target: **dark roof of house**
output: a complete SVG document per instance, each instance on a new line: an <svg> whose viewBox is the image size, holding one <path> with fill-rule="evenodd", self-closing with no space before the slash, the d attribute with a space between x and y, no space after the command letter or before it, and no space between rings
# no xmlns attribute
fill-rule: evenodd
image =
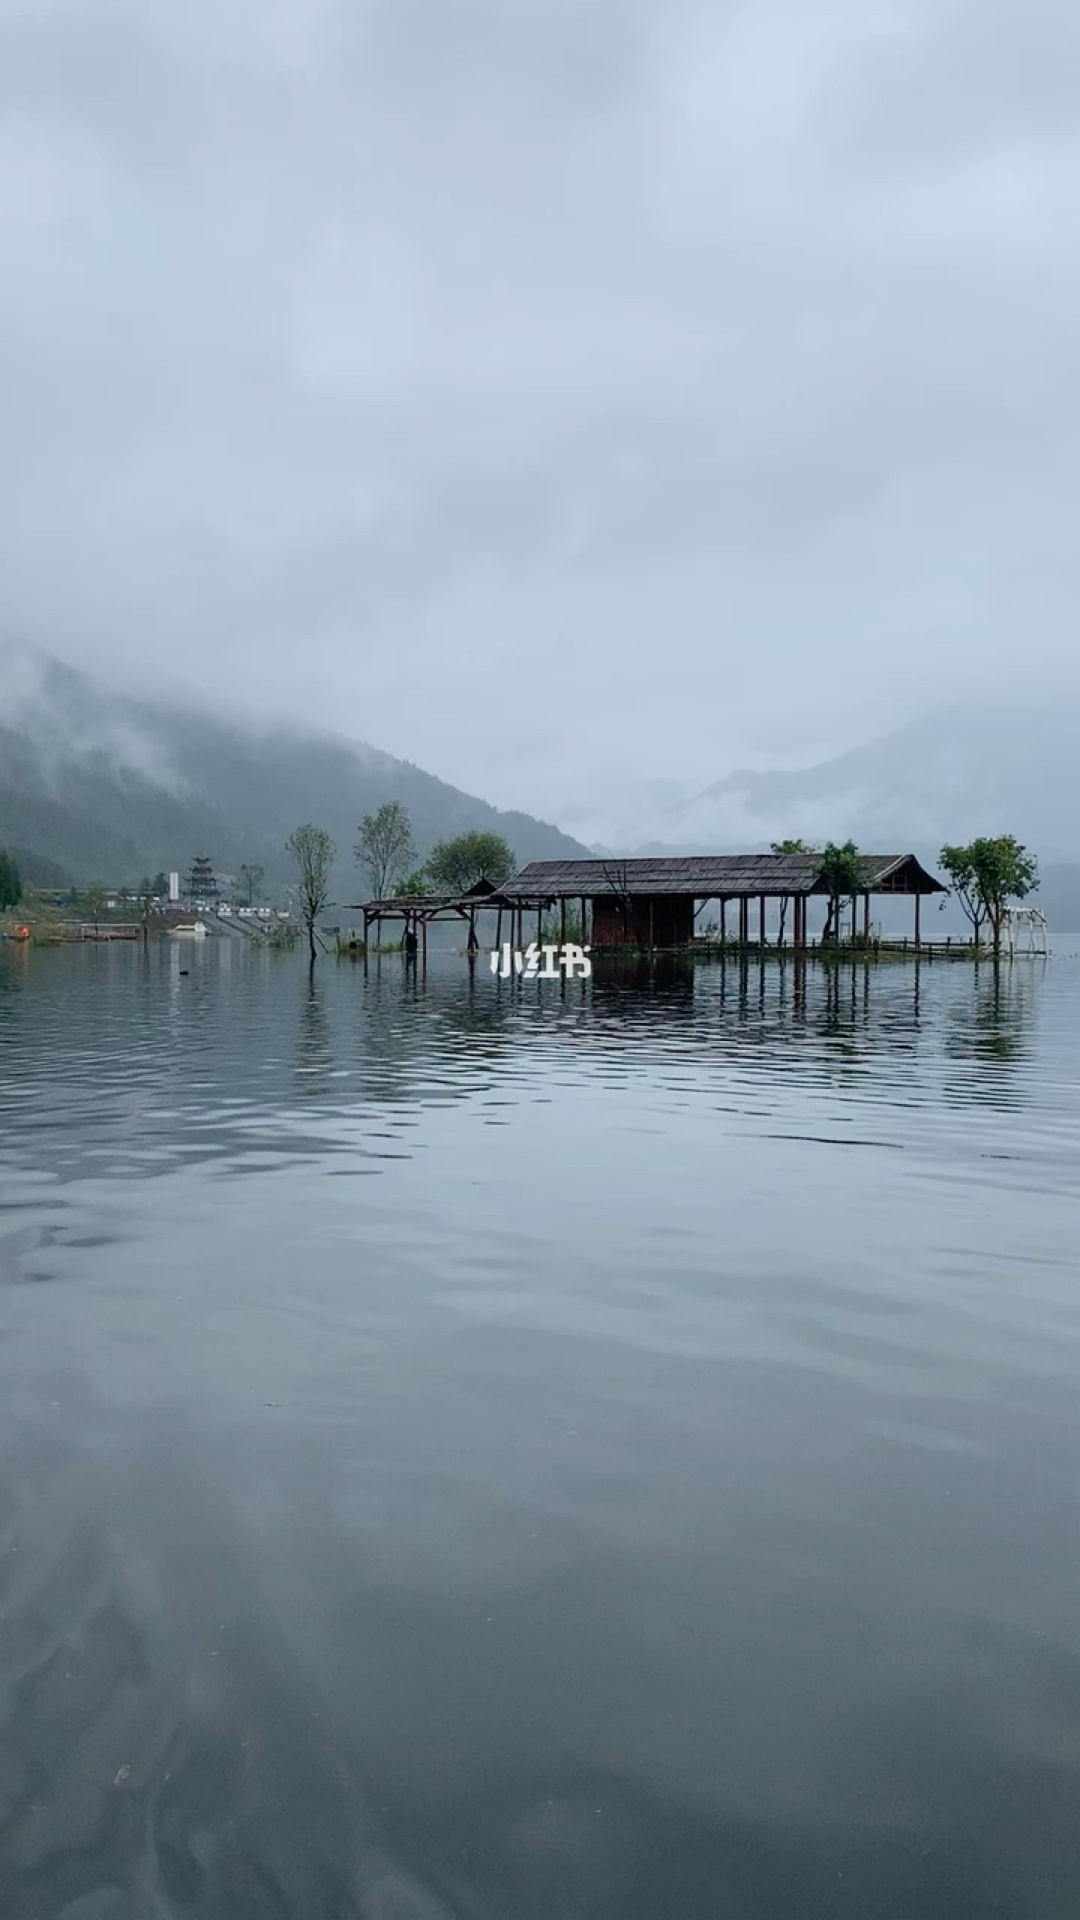
<svg viewBox="0 0 1080 1920"><path fill-rule="evenodd" d="M499 890L505 900L614 895L685 895L700 898L825 893L820 880L821 858L819 854L754 854L636 859L557 860L533 862L522 869ZM928 894L947 891L943 884L927 872L913 855L868 855L860 855L863 877L860 891Z"/></svg>

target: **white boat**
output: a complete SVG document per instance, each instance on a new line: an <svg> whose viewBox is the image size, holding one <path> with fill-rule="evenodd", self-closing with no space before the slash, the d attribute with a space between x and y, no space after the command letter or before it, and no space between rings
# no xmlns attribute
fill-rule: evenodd
<svg viewBox="0 0 1080 1920"><path fill-rule="evenodd" d="M207 937L208 931L204 924L197 923L181 924L169 928L169 937L190 938L202 938Z"/></svg>

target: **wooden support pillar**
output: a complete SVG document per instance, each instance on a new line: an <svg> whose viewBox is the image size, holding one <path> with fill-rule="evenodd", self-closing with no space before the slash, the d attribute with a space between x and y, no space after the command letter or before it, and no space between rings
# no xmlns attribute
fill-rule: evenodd
<svg viewBox="0 0 1080 1920"><path fill-rule="evenodd" d="M426 972L428 946L428 922L426 916L422 922L422 949L423 965Z"/></svg>
<svg viewBox="0 0 1080 1920"><path fill-rule="evenodd" d="M727 904L726 897L721 897L720 902L720 936L722 944L726 944L726 910Z"/></svg>
<svg viewBox="0 0 1080 1920"><path fill-rule="evenodd" d="M650 896L649 905L649 946L651 951L655 947L654 928L654 901Z"/></svg>
<svg viewBox="0 0 1080 1920"><path fill-rule="evenodd" d="M766 945L766 897L763 893L759 898L759 946L764 950Z"/></svg>
<svg viewBox="0 0 1080 1920"><path fill-rule="evenodd" d="M914 937L916 946L920 945L920 918L921 896L916 892L915 899Z"/></svg>
<svg viewBox="0 0 1080 1920"><path fill-rule="evenodd" d="M581 918L581 944L585 946L587 939L586 914L586 898L582 897L580 902Z"/></svg>
<svg viewBox="0 0 1080 1920"><path fill-rule="evenodd" d="M739 896L739 944L744 947L748 944L748 900L746 896Z"/></svg>
<svg viewBox="0 0 1080 1920"><path fill-rule="evenodd" d="M560 902L560 941L564 947L566 943L566 899L564 895Z"/></svg>
<svg viewBox="0 0 1080 1920"><path fill-rule="evenodd" d="M496 949L500 949L502 942L502 922L503 910L501 906L497 909Z"/></svg>
<svg viewBox="0 0 1080 1920"><path fill-rule="evenodd" d="M868 890L864 895L863 931L865 940L869 943L871 932L871 897Z"/></svg>

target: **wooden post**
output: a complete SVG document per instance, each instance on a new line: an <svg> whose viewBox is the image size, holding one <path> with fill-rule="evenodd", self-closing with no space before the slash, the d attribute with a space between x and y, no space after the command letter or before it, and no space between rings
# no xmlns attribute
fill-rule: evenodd
<svg viewBox="0 0 1080 1920"><path fill-rule="evenodd" d="M869 943L871 930L871 897L869 891L864 893L864 923L863 927L864 937L867 943Z"/></svg>
<svg viewBox="0 0 1080 1920"><path fill-rule="evenodd" d="M422 919L422 946L423 966L426 973L428 946L428 922L426 916Z"/></svg>
<svg viewBox="0 0 1080 1920"><path fill-rule="evenodd" d="M726 910L727 902L726 897L721 897L720 904L720 935L722 944L726 944Z"/></svg>
<svg viewBox="0 0 1080 1920"><path fill-rule="evenodd" d="M766 897L763 893L759 898L759 944L763 952L766 946Z"/></svg>
<svg viewBox="0 0 1080 1920"><path fill-rule="evenodd" d="M564 947L566 943L566 897L562 896L560 904L560 941Z"/></svg>
<svg viewBox="0 0 1080 1920"><path fill-rule="evenodd" d="M741 896L739 902L739 937L740 945L745 948L748 944L749 937L748 928L748 896Z"/></svg>
<svg viewBox="0 0 1080 1920"><path fill-rule="evenodd" d="M915 943L917 947L920 943L920 918L921 896L916 892L915 899L915 910L914 933Z"/></svg>
<svg viewBox="0 0 1080 1920"><path fill-rule="evenodd" d="M501 906L497 909L496 950L501 947L502 922L503 910Z"/></svg>
<svg viewBox="0 0 1080 1920"><path fill-rule="evenodd" d="M586 944L587 933L586 926L586 899L583 895L580 902L581 914L581 941L582 945Z"/></svg>
<svg viewBox="0 0 1080 1920"><path fill-rule="evenodd" d="M649 904L649 942L650 950L654 949L655 945L654 932L654 904L653 897L650 895Z"/></svg>

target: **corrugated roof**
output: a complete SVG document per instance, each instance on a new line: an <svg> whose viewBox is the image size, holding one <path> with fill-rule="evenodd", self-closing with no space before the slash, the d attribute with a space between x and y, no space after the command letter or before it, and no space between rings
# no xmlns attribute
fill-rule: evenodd
<svg viewBox="0 0 1080 1920"><path fill-rule="evenodd" d="M522 869L499 890L505 899L616 895L687 895L703 899L710 898L824 892L820 884L821 856L817 854L757 854L631 859L556 860L533 862ZM930 893L946 891L943 884L928 873L913 855L864 855L860 857L864 877L860 891Z"/></svg>

